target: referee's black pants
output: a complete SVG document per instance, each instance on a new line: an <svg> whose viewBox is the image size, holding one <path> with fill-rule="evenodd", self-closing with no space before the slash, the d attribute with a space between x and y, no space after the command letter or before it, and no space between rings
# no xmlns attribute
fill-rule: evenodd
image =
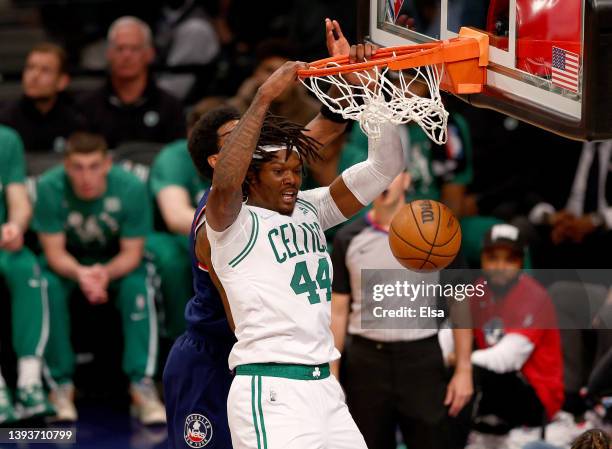
<svg viewBox="0 0 612 449"><path fill-rule="evenodd" d="M358 336L353 336L352 343L347 350L344 381L349 409L367 444L369 449L396 449L396 430L398 425L408 449L446 449L450 447L450 439L446 408L443 403L446 392L446 372L437 336L407 342L381 343Z"/></svg>

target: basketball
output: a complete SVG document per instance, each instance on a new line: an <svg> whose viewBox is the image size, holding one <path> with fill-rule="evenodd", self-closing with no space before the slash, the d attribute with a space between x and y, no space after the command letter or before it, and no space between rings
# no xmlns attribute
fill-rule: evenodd
<svg viewBox="0 0 612 449"><path fill-rule="evenodd" d="M411 270L419 272L431 272L440 270L448 266L455 258L460 248L461 242L461 229L458 221L450 210L444 204L431 200L418 200L405 205L394 217L391 223L389 234L389 242L391 250L396 259L405 267Z"/></svg>

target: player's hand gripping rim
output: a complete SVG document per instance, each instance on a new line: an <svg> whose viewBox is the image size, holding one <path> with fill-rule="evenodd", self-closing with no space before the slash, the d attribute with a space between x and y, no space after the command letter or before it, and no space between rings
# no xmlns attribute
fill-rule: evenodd
<svg viewBox="0 0 612 449"><path fill-rule="evenodd" d="M259 97L266 101L271 102L275 99L291 84L297 82L297 74L298 70L305 70L309 68L308 63L297 61L287 61L282 66L269 76L267 80L259 87L258 92Z"/></svg>

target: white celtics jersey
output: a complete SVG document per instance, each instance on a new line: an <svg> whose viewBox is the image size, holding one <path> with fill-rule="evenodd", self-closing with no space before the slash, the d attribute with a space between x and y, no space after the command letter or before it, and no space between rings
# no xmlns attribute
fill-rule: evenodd
<svg viewBox="0 0 612 449"><path fill-rule="evenodd" d="M235 222L223 232L216 232L206 226L212 252L211 257L214 268L226 292L235 324L237 341L230 354L229 363L231 369L239 365L257 363L321 364L339 358L330 328L332 265L327 250L324 230L341 222L325 209L330 207L328 188L321 188L299 193L293 214L289 217L270 210L244 204Z"/></svg>

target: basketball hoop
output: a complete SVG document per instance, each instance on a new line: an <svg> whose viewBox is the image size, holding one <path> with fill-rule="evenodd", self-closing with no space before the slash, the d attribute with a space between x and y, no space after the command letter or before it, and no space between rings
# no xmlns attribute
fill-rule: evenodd
<svg viewBox="0 0 612 449"><path fill-rule="evenodd" d="M443 105L440 93L440 89L456 94L480 93L486 81L486 67L488 63L488 35L471 29L462 28L458 38L425 44L380 48L370 61L350 64L348 55L324 59L311 63L309 69L298 71L298 76L303 84L311 91L331 110L344 118L358 121L365 134L375 139L380 137L380 124L390 122L397 125L413 122L419 125L432 141L438 144L446 143L448 114ZM428 91L425 95L418 95L414 81L426 84ZM330 86L336 86L339 92L338 98L331 98L326 92ZM346 74L352 74L352 84L346 78Z"/></svg>

